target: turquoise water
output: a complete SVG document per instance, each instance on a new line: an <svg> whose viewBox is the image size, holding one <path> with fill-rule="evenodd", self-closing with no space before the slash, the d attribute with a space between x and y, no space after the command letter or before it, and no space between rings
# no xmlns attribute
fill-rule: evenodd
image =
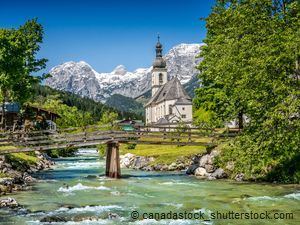
<svg viewBox="0 0 300 225"><path fill-rule="evenodd" d="M12 195L25 209L12 211L8 210L0 210L0 224L49 224L41 222L46 218L53 217L62 219L69 222L57 222L53 224L178 224L296 224L300 224L300 187L295 185L281 185L240 183L225 181L209 181L199 180L194 177L187 176L183 172L145 172L126 169L122 169L122 174L124 178L119 180L109 179L104 176L105 161L98 158L95 149L86 149L80 151L76 157L56 160L56 167L52 170L41 172L35 175L42 181L35 184L31 190ZM278 212L282 216L290 216L283 213L292 213L293 219L282 219L278 220L272 219L232 219L222 220L213 218L213 213L226 213L232 211L239 213L263 213L268 212L271 217ZM190 215L200 215L200 211L207 221L190 219ZM176 219L174 213L186 213L187 219ZM132 211L137 211L140 217L136 220L131 217ZM160 213L160 219L151 219L151 213ZM143 214L148 219L142 219ZM171 212L174 217L170 219Z"/></svg>

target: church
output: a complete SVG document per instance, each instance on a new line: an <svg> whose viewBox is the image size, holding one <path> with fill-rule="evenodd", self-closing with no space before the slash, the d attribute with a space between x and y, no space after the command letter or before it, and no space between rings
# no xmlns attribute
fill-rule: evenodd
<svg viewBox="0 0 300 225"><path fill-rule="evenodd" d="M151 76L151 89L152 95L149 101L145 105L146 125L161 125L165 124L182 122L191 123L192 121L192 98L187 94L179 80L176 76L170 80L168 80L167 66L165 61L162 56L162 45L160 42L158 36L158 40L156 46L156 57L153 63L153 67Z"/></svg>

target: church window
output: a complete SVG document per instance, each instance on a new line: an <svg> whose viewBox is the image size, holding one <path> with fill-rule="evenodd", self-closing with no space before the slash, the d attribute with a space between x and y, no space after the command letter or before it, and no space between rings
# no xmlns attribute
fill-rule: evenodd
<svg viewBox="0 0 300 225"><path fill-rule="evenodd" d="M169 109L169 114L172 114L172 106L170 104Z"/></svg>
<svg viewBox="0 0 300 225"><path fill-rule="evenodd" d="M161 72L159 75L159 84L161 85L163 82L163 74Z"/></svg>
<svg viewBox="0 0 300 225"><path fill-rule="evenodd" d="M183 118L186 118L186 115L184 114L183 113L181 117Z"/></svg>
<svg viewBox="0 0 300 225"><path fill-rule="evenodd" d="M182 107L183 112L185 109L185 107Z"/></svg>

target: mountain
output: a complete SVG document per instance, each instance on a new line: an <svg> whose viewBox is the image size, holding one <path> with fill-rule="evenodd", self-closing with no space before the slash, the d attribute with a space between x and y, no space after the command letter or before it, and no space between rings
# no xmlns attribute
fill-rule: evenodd
<svg viewBox="0 0 300 225"><path fill-rule="evenodd" d="M134 111L123 110L120 108L118 109L114 107L109 106L100 102L96 102L88 97L82 97L78 95L69 92L57 90L51 88L47 86L37 84L34 89L34 94L31 100L33 102L43 102L48 98L55 97L62 101L62 103L67 105L71 107L75 106L77 108L82 112L88 112L92 115L93 123L98 123L103 113L108 111L111 112L117 112L119 116L119 119L127 118L138 119L143 119L143 116L138 110ZM139 107L140 111L144 107Z"/></svg>
<svg viewBox="0 0 300 225"><path fill-rule="evenodd" d="M127 97L136 98L149 90L151 86L151 71L152 67L148 68L139 68L132 72L126 70L125 66L121 65L117 66L112 72L106 73L98 73L87 63L83 61L77 62L70 61L50 69L51 78L46 79L45 84L55 89L71 92L79 95L88 97L97 101L105 102L109 97L115 94L119 94ZM201 60L200 58L196 58L200 51L200 46L203 44L179 44L171 49L164 57L167 64L169 79L175 76L177 76L183 84L187 83L199 72L194 68Z"/></svg>
<svg viewBox="0 0 300 225"><path fill-rule="evenodd" d="M114 94L108 98L105 104L110 107L117 109L119 111L124 112L128 112L144 117L144 111L143 104L136 101L135 99L118 94Z"/></svg>

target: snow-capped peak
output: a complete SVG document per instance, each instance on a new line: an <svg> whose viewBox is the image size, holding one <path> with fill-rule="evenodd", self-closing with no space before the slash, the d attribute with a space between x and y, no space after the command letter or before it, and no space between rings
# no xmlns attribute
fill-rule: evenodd
<svg viewBox="0 0 300 225"><path fill-rule="evenodd" d="M110 73L117 75L124 75L128 72L127 71L124 65L119 65Z"/></svg>
<svg viewBox="0 0 300 225"><path fill-rule="evenodd" d="M103 101L114 94L119 94L130 97L137 97L151 88L151 73L152 67L146 68L139 68L132 72L127 71L124 65L118 65L112 72L100 73L95 71L89 64L84 61L74 62L75 61L70 61L55 67L50 70L51 77L46 80L45 84L56 89L69 91L80 95L89 97L97 101ZM199 55L201 44L180 44L173 47L164 57L166 61L169 79L170 78L177 76L183 84L187 82L199 72L195 67L201 59L195 57Z"/></svg>

